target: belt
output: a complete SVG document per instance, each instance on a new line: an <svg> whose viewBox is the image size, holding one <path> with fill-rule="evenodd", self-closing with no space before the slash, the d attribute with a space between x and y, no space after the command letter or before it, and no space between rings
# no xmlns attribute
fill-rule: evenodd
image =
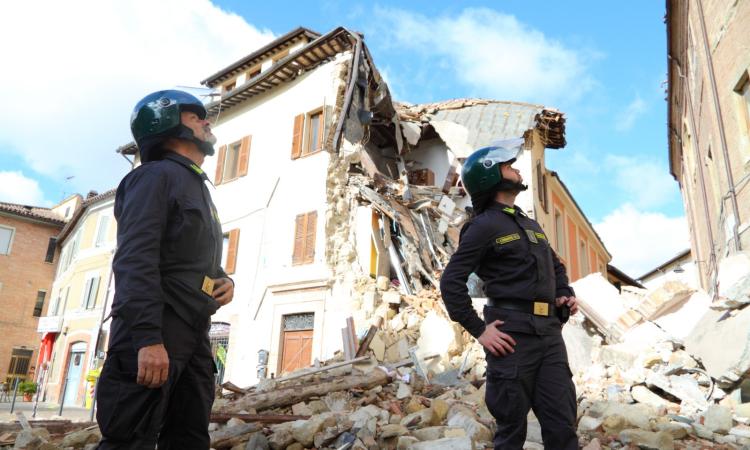
<svg viewBox="0 0 750 450"><path fill-rule="evenodd" d="M555 304L544 300L531 301L527 300L501 299L489 298L487 302L488 306L504 309L518 311L539 316L555 316L558 309Z"/></svg>

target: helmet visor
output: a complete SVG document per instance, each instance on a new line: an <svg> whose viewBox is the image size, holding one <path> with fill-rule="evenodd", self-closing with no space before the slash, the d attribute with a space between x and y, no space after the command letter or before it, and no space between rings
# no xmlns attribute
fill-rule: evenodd
<svg viewBox="0 0 750 450"><path fill-rule="evenodd" d="M491 150L484 156L482 163L485 167L489 168L496 164L501 164L511 162L517 159L523 150L524 139L521 138L515 139L500 141L495 141L491 146Z"/></svg>

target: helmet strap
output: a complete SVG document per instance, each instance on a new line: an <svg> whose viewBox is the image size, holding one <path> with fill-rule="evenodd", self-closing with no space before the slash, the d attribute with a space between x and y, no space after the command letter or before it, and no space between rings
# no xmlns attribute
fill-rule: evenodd
<svg viewBox="0 0 750 450"><path fill-rule="evenodd" d="M514 182L506 179L502 179L500 183L497 184L494 190L495 192L502 191L517 191L519 192L528 190L528 186L522 183L518 182Z"/></svg>
<svg viewBox="0 0 750 450"><path fill-rule="evenodd" d="M215 151L213 144L196 138L192 130L184 125L180 123L178 131L174 137L180 139L188 140L196 144L198 148L204 155L209 156L214 155Z"/></svg>

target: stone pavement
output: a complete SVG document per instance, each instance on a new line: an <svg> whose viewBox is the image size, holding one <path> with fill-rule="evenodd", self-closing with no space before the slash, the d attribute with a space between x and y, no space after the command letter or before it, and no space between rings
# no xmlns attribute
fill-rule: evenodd
<svg viewBox="0 0 750 450"><path fill-rule="evenodd" d="M0 402L0 422L15 421L15 412L21 411L29 420L40 419L67 419L73 421L89 421L91 411L87 408L67 406L63 408L62 416L58 416L59 408L59 404L44 402L39 402L37 409L36 417L32 418L33 408L33 402L24 402L19 398L16 402L14 410L14 414L10 414L11 402Z"/></svg>

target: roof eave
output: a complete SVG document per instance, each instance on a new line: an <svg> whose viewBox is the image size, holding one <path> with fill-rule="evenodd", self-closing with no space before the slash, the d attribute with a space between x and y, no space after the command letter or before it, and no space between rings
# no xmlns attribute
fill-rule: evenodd
<svg viewBox="0 0 750 450"><path fill-rule="evenodd" d="M262 58L265 54L270 52L280 46L303 35L312 40L317 39L321 34L304 27L298 27L257 50L224 68L203 80L201 84L210 87L214 87L226 77L239 70L243 67L258 59Z"/></svg>
<svg viewBox="0 0 750 450"><path fill-rule="evenodd" d="M237 87L224 96L219 100L206 105L205 104L210 116L215 116L219 111L225 111L247 100L253 96L271 89L282 83L296 78L296 76L290 77L274 85L271 78L279 78L278 73L289 67L286 67L299 58L304 57L306 53L324 45L342 34L351 35L344 27L338 27L333 30L308 43L308 44L292 54L288 55L277 62L270 68L252 81ZM251 92L249 96L242 97L242 95L260 86L261 91L254 93ZM321 63L319 61L312 64L310 67L314 67ZM273 85L270 87L262 87L263 83Z"/></svg>

